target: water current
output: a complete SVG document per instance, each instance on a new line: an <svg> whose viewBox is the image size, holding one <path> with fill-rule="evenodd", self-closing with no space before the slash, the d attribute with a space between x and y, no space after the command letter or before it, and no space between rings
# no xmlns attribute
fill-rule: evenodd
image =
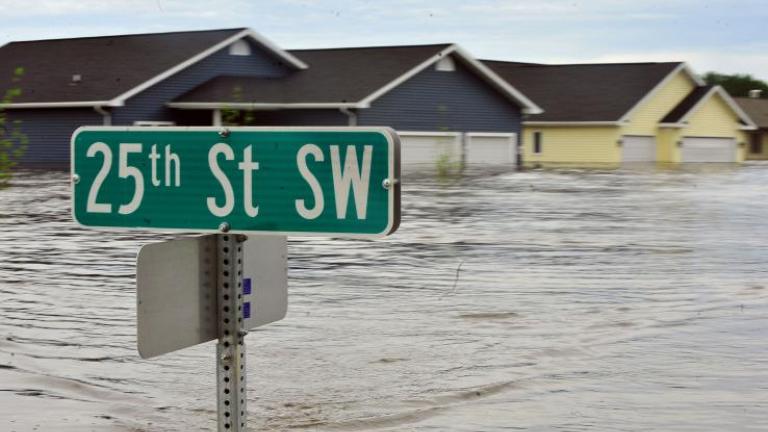
<svg viewBox="0 0 768 432"><path fill-rule="evenodd" d="M402 226L393 236L376 241L305 238L289 240L289 314L284 320L261 328L247 335L249 430L392 431L767 431L768 423L768 164L750 164L739 167L655 168L610 170L536 170L490 174L473 172L457 180L414 175L404 181ZM134 262L139 246L173 236L148 232L105 232L78 227L71 219L67 173L21 172L0 195L0 431L215 431L215 347L212 342L149 360L141 360L136 352Z"/></svg>

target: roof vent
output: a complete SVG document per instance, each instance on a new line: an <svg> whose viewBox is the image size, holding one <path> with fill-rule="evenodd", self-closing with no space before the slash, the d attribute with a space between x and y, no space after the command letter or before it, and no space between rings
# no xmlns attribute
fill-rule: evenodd
<svg viewBox="0 0 768 432"><path fill-rule="evenodd" d="M71 83L76 84L82 81L82 75L80 74L73 74L71 78Z"/></svg>
<svg viewBox="0 0 768 432"><path fill-rule="evenodd" d="M436 71L451 72L455 71L455 65L453 59L449 56L447 56L442 58L436 63L435 67Z"/></svg>
<svg viewBox="0 0 768 432"><path fill-rule="evenodd" d="M762 92L762 90L760 89L753 89L748 91L749 98L757 99L761 98Z"/></svg>

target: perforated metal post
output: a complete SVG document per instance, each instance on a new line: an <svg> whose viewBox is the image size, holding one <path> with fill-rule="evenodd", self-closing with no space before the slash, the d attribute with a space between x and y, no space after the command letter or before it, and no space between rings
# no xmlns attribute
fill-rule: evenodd
<svg viewBox="0 0 768 432"><path fill-rule="evenodd" d="M218 278L218 333L217 356L217 380L218 432L246 431L246 385L245 350L242 311L243 304L242 293L242 266L243 261L242 242L246 240L244 236L222 234L217 236Z"/></svg>

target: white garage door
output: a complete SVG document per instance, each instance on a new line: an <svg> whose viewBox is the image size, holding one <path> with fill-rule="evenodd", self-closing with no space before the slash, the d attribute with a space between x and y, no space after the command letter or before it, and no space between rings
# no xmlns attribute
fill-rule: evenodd
<svg viewBox="0 0 768 432"><path fill-rule="evenodd" d="M488 133L467 133L467 143L465 151L466 163L471 164L496 165L514 165L516 161L516 145L517 139L516 134Z"/></svg>
<svg viewBox="0 0 768 432"><path fill-rule="evenodd" d="M445 159L444 162L460 162L462 158L461 133L432 132L416 132L398 131L401 141L401 161L403 166L414 165L428 165L434 168L441 158Z"/></svg>
<svg viewBox="0 0 768 432"><path fill-rule="evenodd" d="M654 136L632 136L626 135L622 137L622 162L652 162L656 161L656 141Z"/></svg>
<svg viewBox="0 0 768 432"><path fill-rule="evenodd" d="M688 162L711 163L722 162L736 162L736 140L732 138L698 137L684 137L682 143L682 147L681 162Z"/></svg>

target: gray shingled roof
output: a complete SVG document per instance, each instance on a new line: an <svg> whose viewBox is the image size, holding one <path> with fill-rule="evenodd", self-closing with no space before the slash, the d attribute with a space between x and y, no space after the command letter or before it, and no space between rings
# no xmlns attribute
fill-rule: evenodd
<svg viewBox="0 0 768 432"><path fill-rule="evenodd" d="M735 102L739 105L759 128L768 128L768 99L758 98L734 98Z"/></svg>
<svg viewBox="0 0 768 432"><path fill-rule="evenodd" d="M26 71L19 84L23 94L14 103L103 101L110 100L238 33L246 29L237 28L218 30L95 37L66 39L12 42L0 47L0 89L9 88L14 68L23 67ZM79 83L72 83L72 77L77 74L83 78Z"/></svg>
<svg viewBox="0 0 768 432"><path fill-rule="evenodd" d="M193 103L351 103L358 102L436 54L451 46L451 44L440 44L436 45L375 47L324 49L290 50L291 54L299 58L308 65L307 69L295 72L286 77L271 79L247 77L224 76L212 79L175 100L174 102Z"/></svg>
<svg viewBox="0 0 768 432"><path fill-rule="evenodd" d="M674 108L661 120L661 123L677 123L714 87L710 85L700 86L694 89Z"/></svg>
<svg viewBox="0 0 768 432"><path fill-rule="evenodd" d="M545 110L543 114L531 116L528 120L539 121L618 121L623 116L670 73L681 64L680 62L656 63L588 64L553 65L527 65L513 62L493 61L483 61L486 65Z"/></svg>

